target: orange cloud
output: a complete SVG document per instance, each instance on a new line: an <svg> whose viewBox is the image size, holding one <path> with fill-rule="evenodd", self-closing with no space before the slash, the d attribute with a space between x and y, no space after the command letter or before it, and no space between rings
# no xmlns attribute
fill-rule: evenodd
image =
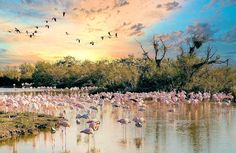
<svg viewBox="0 0 236 153"><path fill-rule="evenodd" d="M48 0L44 3L36 4L32 2L28 3L26 2L21 5L27 9L32 9L35 11L42 11L45 15L36 16L22 14L22 16L26 21L19 22L11 19L10 21L5 17L0 17L0 28L5 30L0 32L1 36L0 39L11 46L5 56L13 61L22 62L26 61L35 62L39 60L55 60L64 56L70 55L82 60L84 59L97 60L103 58L114 58L126 56L129 54L138 55L139 46L134 42L134 38L142 36L145 29L159 22L160 20L169 15L170 11L164 6L168 3L172 3L174 0L146 0L105 0L80 0L82 1L73 0L66 3L63 1L59 1L55 4ZM30 33L36 30L35 37L31 38L26 34L26 30ZM14 31L15 26L23 33L17 35ZM51 21L47 24L51 27L49 29L45 27L45 20ZM57 18L57 22L53 22L50 18L55 17ZM95 45L93 46L89 45L89 41L94 41ZM110 40L108 34L109 30L113 36ZM27 23L27 20L32 20L36 23ZM65 17L61 16L64 10L66 13ZM118 33L118 38L113 37L115 33ZM101 36L105 36L105 40L101 40ZM10 28L13 32L11 33L7 32ZM176 1L174 6L179 6ZM75 40L80 39L80 44ZM39 29L35 29L35 26L39 26ZM17 9L25 9L21 8L17 7Z"/></svg>

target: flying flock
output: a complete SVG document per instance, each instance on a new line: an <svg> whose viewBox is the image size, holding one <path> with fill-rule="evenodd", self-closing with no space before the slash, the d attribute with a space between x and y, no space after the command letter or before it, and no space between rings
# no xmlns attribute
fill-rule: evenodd
<svg viewBox="0 0 236 153"><path fill-rule="evenodd" d="M59 20L55 17L52 17L50 22L50 20L46 20L44 21L44 25L42 26L35 26L34 25L33 30L29 31L31 30L25 30L14 27L16 28L12 30L8 30L8 33L25 34L24 33L31 38L35 37L38 33L39 32L39 28L47 28L47 29L51 28L50 24L48 23L52 22L56 22ZM107 38L111 39L114 38L118 38L118 33L107 32L107 34L106 35L100 36L100 37L101 40L105 40ZM89 44L90 45L94 46L95 44L95 42L94 41L90 41ZM81 43L81 40L78 38L77 38L75 40L77 43ZM62 12L62 16L64 17L66 16L66 12L64 12L66 11ZM65 31L65 35L70 35L70 33L66 32Z"/></svg>

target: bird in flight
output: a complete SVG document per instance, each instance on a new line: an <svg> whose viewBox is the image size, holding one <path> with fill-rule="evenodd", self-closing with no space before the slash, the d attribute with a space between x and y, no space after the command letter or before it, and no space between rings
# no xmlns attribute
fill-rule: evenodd
<svg viewBox="0 0 236 153"><path fill-rule="evenodd" d="M33 33L28 36L31 38L34 36L34 33Z"/></svg>
<svg viewBox="0 0 236 153"><path fill-rule="evenodd" d="M79 44L80 43L80 39L77 38L76 40Z"/></svg>
<svg viewBox="0 0 236 153"><path fill-rule="evenodd" d="M15 28L15 32L17 33L21 33L19 29L17 28Z"/></svg>
<svg viewBox="0 0 236 153"><path fill-rule="evenodd" d="M58 20L54 17L51 19L56 22Z"/></svg>
<svg viewBox="0 0 236 153"><path fill-rule="evenodd" d="M94 46L95 43L92 41L88 44L90 44Z"/></svg>
<svg viewBox="0 0 236 153"><path fill-rule="evenodd" d="M35 37L36 34L40 32L39 31L38 29L42 26L36 25L34 25L33 28L35 28L32 32L28 30L25 31L27 35L31 38ZM105 35L101 35L100 38L101 40L105 40L107 38L111 39L115 37L116 38L118 38L118 33L114 33L110 31L108 31L106 36L106 33ZM45 19L43 22L47 23L43 26L48 29L51 28L49 24L50 22L50 17L49 19ZM15 30L10 30L6 31L9 33L13 33L14 32L18 34L19 33L20 35L21 31L17 28L13 29ZM51 18L52 22L57 22L57 20L59 21L57 17L53 17ZM81 43L81 39L77 38L73 38L75 39L77 43ZM95 42L94 41L90 41L89 44L90 45L94 46L95 44ZM63 10L62 15L64 18L67 14L67 12L65 11L64 12ZM70 33L66 32L65 33L66 35L70 35ZM75 10L77 10L77 8L72 9Z"/></svg>

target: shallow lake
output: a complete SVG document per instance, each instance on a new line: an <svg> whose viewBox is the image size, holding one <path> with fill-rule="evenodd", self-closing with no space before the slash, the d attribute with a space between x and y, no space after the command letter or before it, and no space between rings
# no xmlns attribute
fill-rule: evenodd
<svg viewBox="0 0 236 153"><path fill-rule="evenodd" d="M94 133L96 134L88 136L79 132L88 126L85 120L81 120L81 124L77 125L75 120L76 112L75 110L66 110L66 116L72 126L69 128L59 128L56 133L42 132L38 136L25 137L0 143L0 153L232 153L236 152L236 107L226 107L218 106L212 103L203 103L196 106L192 104L181 104L177 106L175 112L168 112L169 106L148 102L146 112L138 112L135 110L128 111L121 108L113 108L110 103L106 103L103 108L100 108L96 116L101 122L100 129ZM133 122L125 126L120 125L117 121L119 119L123 116L127 116L131 119L137 114L143 116L146 121L142 128L136 128Z"/></svg>

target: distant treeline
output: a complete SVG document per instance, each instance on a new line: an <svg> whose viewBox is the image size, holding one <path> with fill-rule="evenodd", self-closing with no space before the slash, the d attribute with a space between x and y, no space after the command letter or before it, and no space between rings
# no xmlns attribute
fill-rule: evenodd
<svg viewBox="0 0 236 153"><path fill-rule="evenodd" d="M206 65L202 67L197 72L190 75L188 74L191 68L192 70L191 64L194 60L199 62L200 58L196 56L185 56L181 56L176 59L169 60L165 59L162 62L161 67L157 67L155 60L146 60L139 58L129 57L110 61L104 60L95 62L87 61L80 62L73 57L68 56L54 63L43 62L39 62L34 65L26 63L21 65L18 67L9 67L0 71L0 87L13 87L13 84L20 88L22 83L33 83L33 87L44 86L55 86L58 88L72 87L95 86L99 87L97 92L102 91L109 91L113 92L118 91L124 92L129 91L143 92L154 91L170 91L176 89L176 90L197 91L224 92L232 92L235 97L236 89L236 68L225 66L218 67L210 65Z"/></svg>

